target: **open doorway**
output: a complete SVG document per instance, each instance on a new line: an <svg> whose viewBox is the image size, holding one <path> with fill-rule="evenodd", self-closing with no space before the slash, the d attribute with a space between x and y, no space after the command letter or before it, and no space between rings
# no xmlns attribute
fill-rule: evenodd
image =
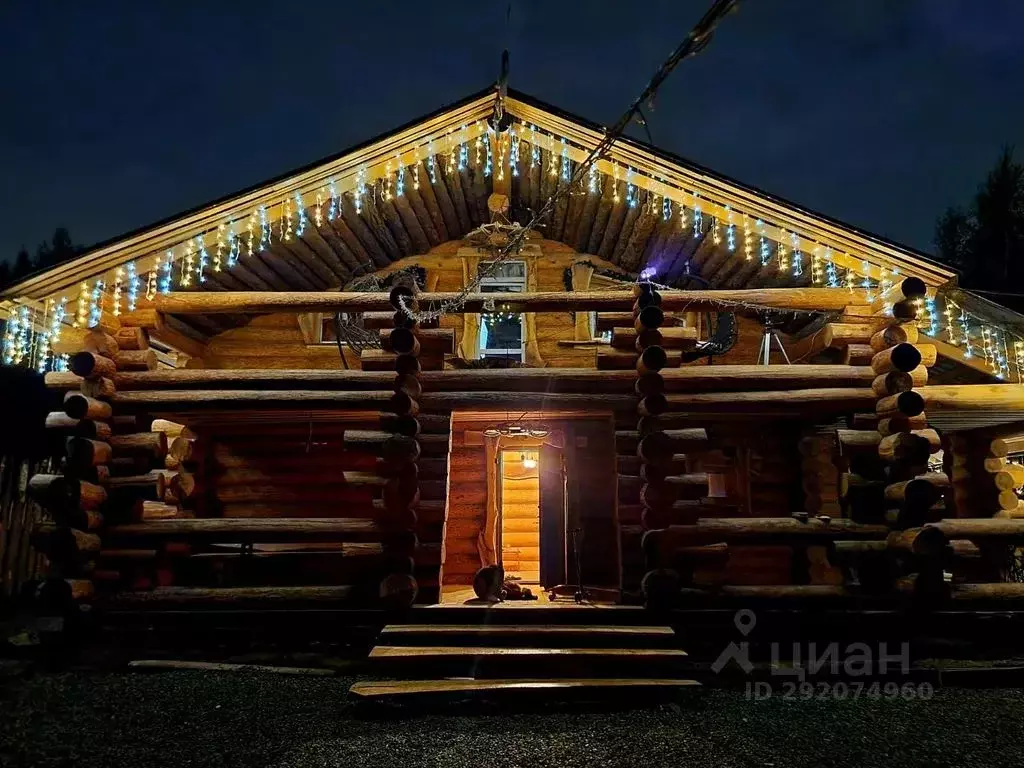
<svg viewBox="0 0 1024 768"><path fill-rule="evenodd" d="M500 493L501 513L500 537L501 559L506 576L516 578L525 585L540 584L540 508L539 453L535 448L513 449L501 450L500 471L501 484Z"/></svg>

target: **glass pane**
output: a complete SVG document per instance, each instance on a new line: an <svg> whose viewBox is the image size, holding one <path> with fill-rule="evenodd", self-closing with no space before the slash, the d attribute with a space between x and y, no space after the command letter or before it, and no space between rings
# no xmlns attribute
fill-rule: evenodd
<svg viewBox="0 0 1024 768"><path fill-rule="evenodd" d="M481 293L523 292L524 288L523 284L511 283L502 283L498 284L490 283L482 283L479 288Z"/></svg>
<svg viewBox="0 0 1024 768"><path fill-rule="evenodd" d="M500 350L507 349L517 351L521 350L522 340L522 324L521 317L517 316L511 319L494 315L483 315L480 334L480 348L488 350Z"/></svg>
<svg viewBox="0 0 1024 768"><path fill-rule="evenodd" d="M521 261L503 261L491 270L492 262L484 262L479 264L478 271L478 275L490 279L505 279L509 278L522 280L525 279L525 262Z"/></svg>
<svg viewBox="0 0 1024 768"><path fill-rule="evenodd" d="M490 360L513 361L522 362L522 354L521 350L516 350L512 351L499 353L486 353L481 356L481 359Z"/></svg>

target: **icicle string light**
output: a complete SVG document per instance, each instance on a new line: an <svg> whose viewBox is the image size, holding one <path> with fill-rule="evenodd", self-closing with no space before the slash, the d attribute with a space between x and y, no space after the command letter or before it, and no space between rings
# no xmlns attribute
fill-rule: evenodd
<svg viewBox="0 0 1024 768"><path fill-rule="evenodd" d="M519 177L519 172L518 168L520 157L520 144L521 138L515 129L514 125L510 127L510 146L509 151L511 171L513 177Z"/></svg>
<svg viewBox="0 0 1024 768"><path fill-rule="evenodd" d="M88 327L94 327L98 325L102 317L102 301L104 284L102 280L97 280L94 284L90 295L89 314Z"/></svg>
<svg viewBox="0 0 1024 768"><path fill-rule="evenodd" d="M301 237L305 230L308 223L307 213L303 204L302 196L297 192L294 197L297 222L295 229L295 233L296 237Z"/></svg>
<svg viewBox="0 0 1024 768"><path fill-rule="evenodd" d="M512 176L519 175L524 140L529 142L529 165L562 180L573 180L575 164L584 148L573 138L539 131L537 126L514 120L503 132L479 119L453 131L424 138L419 145L375 159L360 167L312 180L305 189L284 191L275 199L266 198L246 211L232 211L229 217L201 232L192 232L166 249L164 257L143 256L154 268L133 277L127 260L102 275L91 276L77 298L72 294L65 321L82 327L89 322L93 282L98 278L107 287L106 306L112 314L122 312L138 302L140 292L147 298L208 281L211 266L214 274L234 266L243 252L249 257L305 232L310 224L319 229L340 217L343 194L351 194L356 213L362 215L367 193L402 197L411 174L413 189L418 189L421 162L425 164L431 183L439 183L436 163L448 161L450 171L467 167L470 145L479 149L478 166L484 174L500 178L508 161ZM601 195L609 177L613 202L619 203L624 190L628 206L638 207L641 186L645 191L645 212L657 215L659 202L662 220L671 221L673 202L679 206L679 226L700 236L709 230L712 242L734 252L738 251L741 226L743 258L751 261L758 250L765 265L774 257L796 277L801 277L810 254L810 285L838 288L862 288L888 304L900 282L899 271L870 253L838 251L813 235L799 233L790 225L745 213L718 199L714 190L684 189L678 182L631 167L609 149L576 180L591 194ZM968 354L983 350L982 326L989 326L991 362L1012 373L1017 355L1017 332L995 326L945 300L948 290L935 295L934 288L924 303L918 325L924 333L946 337ZM29 346L36 351L44 343L41 337ZM32 363L47 355L34 351ZM56 296L41 299L45 309ZM246 226L233 230L235 223L244 221Z"/></svg>

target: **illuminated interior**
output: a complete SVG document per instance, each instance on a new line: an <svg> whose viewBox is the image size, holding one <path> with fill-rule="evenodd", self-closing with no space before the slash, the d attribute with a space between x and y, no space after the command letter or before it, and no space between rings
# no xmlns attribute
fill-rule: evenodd
<svg viewBox="0 0 1024 768"><path fill-rule="evenodd" d="M540 557L539 534L539 493L538 452L533 450L507 449L501 452L501 555L506 577L518 577L522 583L531 584L539 583L539 563Z"/></svg>

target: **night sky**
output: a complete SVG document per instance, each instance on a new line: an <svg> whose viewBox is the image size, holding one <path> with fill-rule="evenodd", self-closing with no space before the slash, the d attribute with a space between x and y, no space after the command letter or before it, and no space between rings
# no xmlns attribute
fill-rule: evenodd
<svg viewBox="0 0 1024 768"><path fill-rule="evenodd" d="M623 2L513 0L511 25L504 23L508 0L428 2L262 2L6 0L0 10L3 119L0 124L3 171L0 175L0 257L11 258L22 243L32 249L58 225L68 226L77 243L99 242L327 156L479 90L495 80L502 48L511 49L511 87L605 125L614 121L708 5L710 0ZM1024 156L1024 1L1007 0L741 0L739 12L725 20L706 52L680 65L661 92L649 121L655 144L742 181L873 232L930 252L934 220L948 205L967 201L1004 144L1016 143Z"/></svg>

